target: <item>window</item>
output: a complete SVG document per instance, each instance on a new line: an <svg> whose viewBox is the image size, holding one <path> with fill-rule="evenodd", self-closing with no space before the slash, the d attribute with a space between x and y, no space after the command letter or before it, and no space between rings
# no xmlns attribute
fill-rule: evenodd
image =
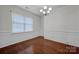
<svg viewBox="0 0 79 59"><path fill-rule="evenodd" d="M32 25L33 23L32 19L27 17L25 17L25 32L30 31L34 30L33 29L32 27L34 26Z"/></svg>
<svg viewBox="0 0 79 59"><path fill-rule="evenodd" d="M28 17L24 17L24 16L12 13L12 31L13 33L24 32L32 31L33 29L33 22L32 18Z"/></svg>

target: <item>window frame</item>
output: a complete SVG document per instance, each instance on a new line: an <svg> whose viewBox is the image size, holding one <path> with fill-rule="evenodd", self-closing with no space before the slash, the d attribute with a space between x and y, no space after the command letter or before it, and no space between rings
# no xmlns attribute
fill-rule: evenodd
<svg viewBox="0 0 79 59"><path fill-rule="evenodd" d="M11 13L12 19L11 17L12 23L12 28L11 32L16 34L17 33L21 33L32 32L34 28L33 27L33 18L31 17L26 16L16 13ZM18 22L14 22L13 21L13 16L14 14L18 15L23 16L24 20L23 18L24 21L23 26L24 24L24 28L23 32L14 32L13 29L13 25L14 23L17 24L23 24ZM32 20L32 24L27 24L32 26L32 30L30 30L26 31L25 26L26 25L25 20L26 17L31 19Z"/></svg>

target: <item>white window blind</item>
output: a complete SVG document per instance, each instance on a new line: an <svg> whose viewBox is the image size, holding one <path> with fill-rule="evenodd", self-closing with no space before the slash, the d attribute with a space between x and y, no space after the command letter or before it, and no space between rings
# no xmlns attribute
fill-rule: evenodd
<svg viewBox="0 0 79 59"><path fill-rule="evenodd" d="M13 33L24 32L33 31L33 19L30 17L26 17L18 14L12 13L12 31Z"/></svg>
<svg viewBox="0 0 79 59"><path fill-rule="evenodd" d="M25 17L25 31L27 32L28 31L32 31L33 30L32 26L33 28L33 20L31 18Z"/></svg>

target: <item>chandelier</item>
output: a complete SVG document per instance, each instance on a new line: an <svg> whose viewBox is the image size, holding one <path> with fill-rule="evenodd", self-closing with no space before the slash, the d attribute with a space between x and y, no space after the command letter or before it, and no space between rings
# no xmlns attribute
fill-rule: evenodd
<svg viewBox="0 0 79 59"><path fill-rule="evenodd" d="M44 6L41 10L40 8L40 12L44 15L46 16L47 15L52 11L52 8L50 7Z"/></svg>

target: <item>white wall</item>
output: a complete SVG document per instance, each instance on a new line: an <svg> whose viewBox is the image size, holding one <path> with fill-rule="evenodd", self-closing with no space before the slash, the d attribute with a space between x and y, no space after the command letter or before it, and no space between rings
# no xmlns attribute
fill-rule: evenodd
<svg viewBox="0 0 79 59"><path fill-rule="evenodd" d="M72 45L77 46L79 47L79 6L66 6L56 9L54 9L52 13L49 15L44 17L44 35L46 39L54 40L59 42L68 44Z"/></svg>
<svg viewBox="0 0 79 59"><path fill-rule="evenodd" d="M40 35L43 36L44 36L44 17L42 15L40 20L41 20L40 24L41 26L40 29L41 27L40 31Z"/></svg>
<svg viewBox="0 0 79 59"><path fill-rule="evenodd" d="M41 17L34 14L25 10L20 8L16 6L0 6L0 48L13 44L18 42L30 39L41 35L40 28L41 30L41 24L40 26L41 23L41 19L40 21ZM16 12L26 16L32 17L33 19L34 24L33 22L33 28L34 30L30 32L23 33L15 34L12 33L12 25L11 20L12 22L11 17L11 11L14 12Z"/></svg>

